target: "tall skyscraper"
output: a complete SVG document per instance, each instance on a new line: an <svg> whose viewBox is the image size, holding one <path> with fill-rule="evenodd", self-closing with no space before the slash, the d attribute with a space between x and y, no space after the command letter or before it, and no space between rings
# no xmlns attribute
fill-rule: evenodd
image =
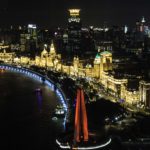
<svg viewBox="0 0 150 150"><path fill-rule="evenodd" d="M35 24L28 24L28 28L29 40L30 49L31 51L35 51L35 50L37 47L37 28Z"/></svg>
<svg viewBox="0 0 150 150"><path fill-rule="evenodd" d="M30 34L30 38L32 38L36 40L37 38L37 28L35 24L28 24L28 33Z"/></svg>
<svg viewBox="0 0 150 150"><path fill-rule="evenodd" d="M29 52L34 54L37 47L37 29L36 25L32 24L29 24L23 31L22 29L22 33L20 35L20 39L21 51L29 51Z"/></svg>
<svg viewBox="0 0 150 150"><path fill-rule="evenodd" d="M73 56L80 56L81 54L81 28L82 26L80 16L80 9L69 9L68 27L68 53L71 58L73 58Z"/></svg>

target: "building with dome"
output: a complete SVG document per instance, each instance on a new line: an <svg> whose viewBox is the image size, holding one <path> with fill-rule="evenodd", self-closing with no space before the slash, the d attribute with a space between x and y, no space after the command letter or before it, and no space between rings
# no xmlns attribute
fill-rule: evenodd
<svg viewBox="0 0 150 150"><path fill-rule="evenodd" d="M132 104L139 101L139 100L144 98L141 95L142 91L140 87L140 92L138 91L128 91L127 87L128 83L128 79L119 78L113 74L112 65L112 53L108 51L98 52L95 57L94 60L87 60L89 61L84 60L80 60L79 57L74 57L72 62L65 62L61 60L61 55L56 53L55 47L53 41L52 41L50 45L50 50L49 50L45 47L39 56L36 56L34 60L32 60L28 57L21 56L20 58L15 58L13 53L6 53L5 49L4 52L0 53L0 60L7 62L11 61L17 64L26 65L35 65L41 67L58 71L65 73L69 75L74 76L88 78L94 78L98 79L99 82L109 94L114 96L117 99L121 99L127 102ZM146 101L147 97L142 101Z"/></svg>
<svg viewBox="0 0 150 150"><path fill-rule="evenodd" d="M79 57L74 57L73 62L69 63L62 63L61 56L62 55L56 54L56 52L53 42L52 42L50 47L50 51L49 52L44 48L45 49L41 52L41 56L36 56L35 63L37 65L43 67L51 68L61 72L66 73L69 75L81 77L92 78L97 78L104 88L109 94L114 96L117 99L121 99L131 104L139 100L139 92L131 92L127 90L128 79L126 79L118 78L111 73L112 71L112 53L108 51L98 52L96 55L94 61L93 59L93 63L85 62L85 60L80 60ZM132 96L133 94L134 96L134 97Z"/></svg>
<svg viewBox="0 0 150 150"><path fill-rule="evenodd" d="M103 71L113 70L112 69L112 53L111 53L108 51L104 51L102 52L98 52L95 58L94 63L94 68L95 76L96 78L100 78L101 80L102 76Z"/></svg>

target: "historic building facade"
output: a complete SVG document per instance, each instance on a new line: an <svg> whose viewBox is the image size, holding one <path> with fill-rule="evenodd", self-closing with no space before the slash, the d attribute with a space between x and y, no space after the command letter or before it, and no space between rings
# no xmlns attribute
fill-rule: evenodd
<svg viewBox="0 0 150 150"><path fill-rule="evenodd" d="M140 81L140 83L139 90L135 91L130 91L127 89L128 79L116 78L114 75L110 74L110 73L112 69L112 53L108 51L98 52L95 58L91 64L89 62L85 64L84 60L80 60L79 57L74 57L73 62L66 64L68 63L64 63L61 59L61 55L56 53L56 52L53 41L52 41L50 45L50 50L48 51L45 47L40 56L36 56L34 60L32 60L28 57L21 56L20 58L16 57L14 53L7 53L4 49L4 51L0 53L0 60L4 61L5 62L13 62L17 64L28 65L34 65L54 70L63 72L73 76L92 78L96 78L103 86L107 93L113 96L117 99L123 100L128 103L133 104L141 102L144 103L145 106L150 107L150 83L145 81Z"/></svg>
<svg viewBox="0 0 150 150"><path fill-rule="evenodd" d="M42 67L45 67L51 69L49 68L53 69L51 68L58 70L62 69L61 68L61 56L60 54L56 54L56 52L53 42L52 42L50 46L50 51L48 52L45 47L44 50L41 52L41 56L36 56L35 59L35 65Z"/></svg>
<svg viewBox="0 0 150 150"><path fill-rule="evenodd" d="M5 62L8 63L12 63L14 59L15 55L15 53L13 52L6 52L5 48L2 53L1 51L0 53L0 60Z"/></svg>
<svg viewBox="0 0 150 150"><path fill-rule="evenodd" d="M140 93L140 100L145 106L150 108L150 82L146 81L140 81L139 91Z"/></svg>

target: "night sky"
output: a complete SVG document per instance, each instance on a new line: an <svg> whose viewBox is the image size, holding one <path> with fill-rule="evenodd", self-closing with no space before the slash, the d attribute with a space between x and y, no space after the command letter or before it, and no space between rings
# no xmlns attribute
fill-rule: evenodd
<svg viewBox="0 0 150 150"><path fill-rule="evenodd" d="M143 15L148 20L150 20L150 0L25 0L1 0L0 7L0 16L1 20L0 24L1 26L13 24L20 25L18 24L23 24L34 23L44 27L53 27L55 26L66 27L68 14L68 8L80 8L81 10L81 16L83 24L83 26L87 26L91 25L98 26L102 26L105 21L109 25L134 25L136 21L142 17Z"/></svg>

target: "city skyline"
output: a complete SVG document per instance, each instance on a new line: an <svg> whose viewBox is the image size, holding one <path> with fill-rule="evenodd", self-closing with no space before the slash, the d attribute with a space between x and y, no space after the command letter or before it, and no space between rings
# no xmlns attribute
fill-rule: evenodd
<svg viewBox="0 0 150 150"><path fill-rule="evenodd" d="M89 1L81 0L83 1L75 0L70 1L68 0L53 0L47 1L49 0L39 1L32 0L29 2L16 0L12 1L8 0L7 1L3 1L1 2L0 11L0 16L3 21L1 22L1 26L11 25L15 25L33 23L38 25L42 27L56 27L54 26L66 27L67 25L67 19L69 15L68 10L70 8L80 8L81 10L81 18L84 26L88 26L92 25L97 26L102 26L105 21L108 25L134 25L137 20L142 18L143 15L148 20L150 19L148 15L149 10L150 2L146 0L143 1L139 0L134 0L130 1L128 0L124 1L114 0L113 1L109 0L103 0L99 1L97 0L93 1Z"/></svg>
<svg viewBox="0 0 150 150"><path fill-rule="evenodd" d="M150 64L150 25L149 8L150 2L143 0L128 0L124 1L114 0L97 0L93 1L77 0L49 0L37 1L33 0L27 1L11 0L7 0L1 2L0 9L0 17L1 19L0 28L0 114L1 118L0 131L2 139L1 146L9 150L21 150L36 149L40 150L73 149L108 149L115 150L119 149L128 150L140 149L145 150L150 148Z"/></svg>

